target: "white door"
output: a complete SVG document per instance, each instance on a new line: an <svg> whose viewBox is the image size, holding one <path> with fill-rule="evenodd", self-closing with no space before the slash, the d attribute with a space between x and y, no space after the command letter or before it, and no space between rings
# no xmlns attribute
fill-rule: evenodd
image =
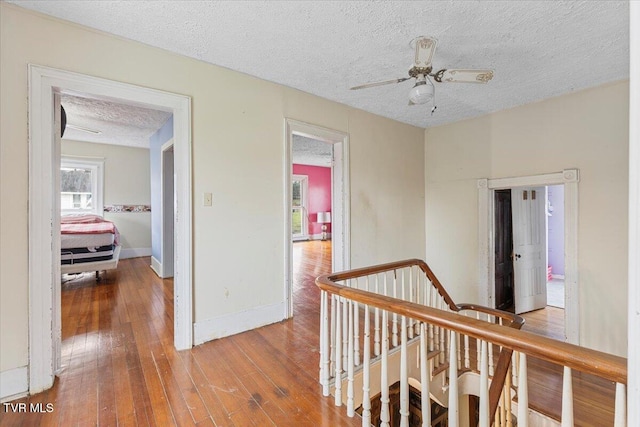
<svg viewBox="0 0 640 427"><path fill-rule="evenodd" d="M546 304L547 254L546 195L546 187L523 187L512 190L512 206L514 251L513 255L514 267L514 284L515 310L517 314L544 308Z"/></svg>

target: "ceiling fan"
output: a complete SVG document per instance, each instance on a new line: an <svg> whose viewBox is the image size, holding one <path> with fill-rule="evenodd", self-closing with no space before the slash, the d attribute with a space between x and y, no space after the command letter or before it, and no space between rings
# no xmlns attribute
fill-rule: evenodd
<svg viewBox="0 0 640 427"><path fill-rule="evenodd" d="M432 60L437 44L437 38L422 36L412 40L411 45L415 44L415 58L413 66L409 69L408 73L410 77L401 78L370 83L352 87L351 90L355 90L403 82L415 78L415 83L409 94L409 105L414 105L425 104L433 100L432 115L436 108L435 101L435 88L430 78L439 83L448 82L473 83L486 83L493 78L493 70L487 69L442 69L433 73Z"/></svg>

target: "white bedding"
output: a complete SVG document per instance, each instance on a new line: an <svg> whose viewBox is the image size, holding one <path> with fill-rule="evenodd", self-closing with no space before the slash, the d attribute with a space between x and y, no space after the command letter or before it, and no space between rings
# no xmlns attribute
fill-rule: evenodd
<svg viewBox="0 0 640 427"><path fill-rule="evenodd" d="M92 247L97 247L110 245L114 244L114 234L110 233L102 233L100 234L61 234L61 249Z"/></svg>

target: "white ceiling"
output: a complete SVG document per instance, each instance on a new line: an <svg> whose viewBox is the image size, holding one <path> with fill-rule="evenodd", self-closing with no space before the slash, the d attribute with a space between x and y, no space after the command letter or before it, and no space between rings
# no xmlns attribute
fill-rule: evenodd
<svg viewBox="0 0 640 427"><path fill-rule="evenodd" d="M606 1L252 1L13 1L18 5L285 85L420 127L439 125L489 113L609 82L628 78L629 43L628 2ZM443 83L436 86L437 112L429 117L429 106L407 106L407 96L411 82L350 92L349 87L368 82L403 77L413 62L409 41L420 35L433 36L439 40L433 62L434 68L490 68L495 70L495 78L486 85Z"/></svg>
<svg viewBox="0 0 640 427"><path fill-rule="evenodd" d="M62 94L61 103L64 108L67 119L67 126L64 133L64 139L145 148L149 148L150 137L171 118L171 113L152 109L138 107L106 100L67 94ZM80 127L88 130L79 130L74 127Z"/></svg>
<svg viewBox="0 0 640 427"><path fill-rule="evenodd" d="M293 163L307 165L327 167L332 167L332 144L299 135L294 134L292 144L292 159Z"/></svg>

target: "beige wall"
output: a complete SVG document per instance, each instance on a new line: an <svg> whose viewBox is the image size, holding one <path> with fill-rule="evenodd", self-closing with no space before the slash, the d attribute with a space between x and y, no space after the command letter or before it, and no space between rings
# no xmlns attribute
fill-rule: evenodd
<svg viewBox="0 0 640 427"><path fill-rule="evenodd" d="M150 166L149 149L129 147L117 145L91 143L78 141L62 140L61 149L62 155L93 157L99 157L104 159L104 205L110 205L115 204L150 205ZM123 249L146 249L151 250L151 217L150 212L132 213L128 212L120 213L105 212L104 217L116 224L120 233L120 241Z"/></svg>
<svg viewBox="0 0 640 427"><path fill-rule="evenodd" d="M284 118L288 117L349 133L351 146L351 177L352 266L408 257L424 257L424 163L424 130L382 118L282 86L139 44L31 13L0 2L0 81L2 120L1 131L1 179L0 293L0 371L27 365L28 308L27 253L28 140L27 135L27 63L33 63L192 96L194 220L194 273L195 321L199 322L225 315L283 302L285 237L284 232ZM204 191L213 193L213 207L205 208L199 202ZM372 216L373 208L380 216Z"/></svg>
<svg viewBox="0 0 640 427"><path fill-rule="evenodd" d="M627 294L628 94L629 82L619 82L496 113L479 118L427 130L425 134L426 180L426 229L427 259L456 301L478 301L478 200L477 179L524 176L557 172L570 168L580 169L578 249L580 322L580 344L620 355L626 354L627 315L626 308Z"/></svg>

